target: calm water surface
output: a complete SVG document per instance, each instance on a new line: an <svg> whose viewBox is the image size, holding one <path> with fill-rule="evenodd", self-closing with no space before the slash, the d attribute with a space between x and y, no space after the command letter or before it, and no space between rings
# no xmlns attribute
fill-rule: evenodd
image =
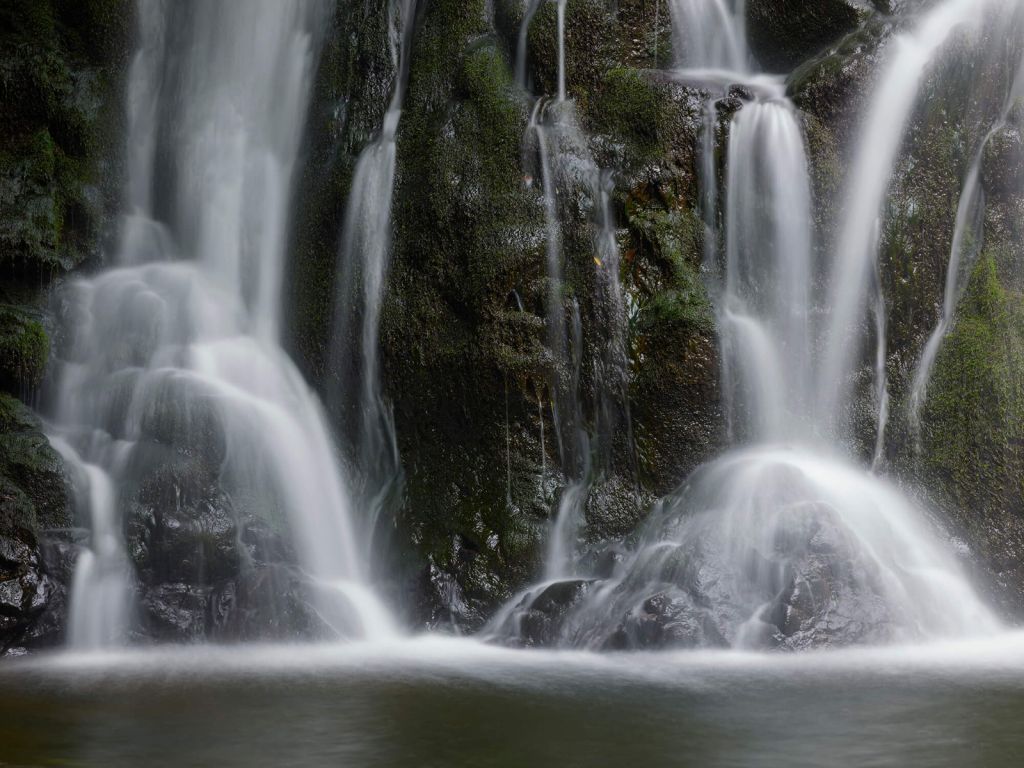
<svg viewBox="0 0 1024 768"><path fill-rule="evenodd" d="M377 645L173 649L92 656L61 654L0 663L0 764L22 766L984 766L1024 766L1024 634L1008 634L996 640L966 644L789 656L710 652L613 655L502 650L464 641L431 638Z"/></svg>

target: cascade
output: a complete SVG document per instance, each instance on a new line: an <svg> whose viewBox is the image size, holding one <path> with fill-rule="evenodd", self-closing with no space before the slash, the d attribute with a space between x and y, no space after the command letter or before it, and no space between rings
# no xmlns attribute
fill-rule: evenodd
<svg viewBox="0 0 1024 768"><path fill-rule="evenodd" d="M562 491L550 536L546 566L547 572L560 574L571 567L571 551L577 525L589 487L590 461L589 437L583 427L579 390L579 378L582 361L582 329L577 305L572 315L572 324L566 323L563 295L563 256L561 224L559 220L557 188L559 174L566 172L561 163L562 151L577 157L588 156L571 110L572 104L560 101L548 106L554 115L546 125L543 100L537 100L528 130L535 137L543 195L547 242L546 248L548 285L546 313L547 319L547 343L559 364L568 370L568 378L556 371L552 383L552 412L559 456L570 477L570 484Z"/></svg>
<svg viewBox="0 0 1024 768"><path fill-rule="evenodd" d="M333 368L342 380L333 396L336 409L355 408L357 412L352 436L361 484L359 497L369 512L365 538L372 539L382 509L401 484L401 468L392 415L381 390L379 356L379 326L392 240L391 217L396 164L396 137L406 90L416 0L393 0L389 6L390 49L395 75L390 99L378 137L359 154L347 202L339 255L332 352Z"/></svg>
<svg viewBox="0 0 1024 768"><path fill-rule="evenodd" d="M964 181L959 199L944 288L943 303L938 321L927 341L914 374L908 405L909 417L912 431L919 436L920 428L920 412L925 400L928 382L942 341L950 327L961 292L961 281L964 273L982 247L983 241L981 217L984 209L984 195L981 185L981 169L986 147L993 136L1006 125L1011 109L1024 95L1024 56L1021 61L1000 116L981 141L974 155Z"/></svg>
<svg viewBox="0 0 1024 768"><path fill-rule="evenodd" d="M768 100L751 102L738 112L730 129L726 186L726 263L724 291L720 303L723 356L723 389L730 432L735 433L737 422L748 422L754 437L763 440L783 440L808 431L801 423L806 419L812 388L810 369L809 289L811 280L810 189L802 135L793 109L779 94ZM746 406L749 417L737 412Z"/></svg>
<svg viewBox="0 0 1024 768"><path fill-rule="evenodd" d="M263 616L255 631L276 626L293 636L287 596L274 587L272 553L246 547L251 531L283 526L294 546L310 633L333 635L369 635L390 631L387 615L366 584L366 565L357 548L348 492L319 402L278 345L281 288L290 197L319 43L318 34L328 22L328 3L273 0L168 3L140 0L139 45L129 72L126 214L114 267L69 286L60 297L66 342L60 352L49 424L51 440L84 479L87 498L78 511L91 517L90 544L76 562L72 594L70 642L78 648L122 643L133 628L133 580L125 553L124 531L161 530L170 535L176 500L202 508L207 522L175 521L173 526L207 525L237 531L238 566L244 585L218 595L204 580L205 558L198 556L199 581L179 588L209 612L243 622L246 609ZM155 521L125 519L157 496ZM262 597L245 606L247 584Z"/></svg>
<svg viewBox="0 0 1024 768"><path fill-rule="evenodd" d="M864 129L843 235L823 298L816 295L809 174L800 123L779 79L744 72L748 59L735 35L735 22L724 3L674 3L673 10L683 78L723 86L739 78L750 95L731 121L727 151L723 273L715 298L722 346L723 397L737 447L703 467L653 510L635 545L602 579L546 570L546 580L521 594L495 617L488 629L491 637L505 642L607 649L710 646L796 649L841 644L963 636L995 632L1000 624L978 598L923 513L891 484L848 462L832 439L833 414L847 404L845 385L853 358L848 333L874 313L878 336L884 341L886 316L880 281L870 255L877 239L877 220L893 163L924 71L955 27L973 18L974 3L949 0L928 12L917 29L892 41L893 54ZM887 411L883 377L877 375L880 427ZM714 230L716 203L704 200L705 226ZM700 39L715 44L702 47L686 38L707 21ZM880 346L875 368L884 373L884 346ZM819 308L827 310L823 329L814 324ZM717 269L718 253L709 253L707 268Z"/></svg>

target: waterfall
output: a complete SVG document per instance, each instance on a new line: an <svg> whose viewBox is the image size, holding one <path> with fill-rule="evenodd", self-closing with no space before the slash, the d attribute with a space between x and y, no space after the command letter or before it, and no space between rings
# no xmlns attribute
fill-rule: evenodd
<svg viewBox="0 0 1024 768"><path fill-rule="evenodd" d="M357 408L354 442L357 466L361 476L360 500L370 509L366 535L370 539L389 495L401 482L401 468L392 416L381 391L379 353L379 325L392 243L391 218L397 153L396 138L406 91L415 8L415 0L392 0L389 6L390 47L395 75L390 99L378 137L362 151L358 159L346 207L340 247L332 350L333 366L343 381L334 394L337 406Z"/></svg>
<svg viewBox="0 0 1024 768"><path fill-rule="evenodd" d="M925 73L945 42L957 27L978 17L979 0L946 0L928 13L917 28L894 39L889 46L890 52L860 136L845 208L845 215L830 279L829 311L830 319L823 344L826 351L817 384L819 395L818 414L833 420L847 401L852 371L860 345L860 321L876 255L877 223L899 149Z"/></svg>
<svg viewBox="0 0 1024 768"><path fill-rule="evenodd" d="M727 416L734 430L740 416L739 411L747 406L752 434L762 440L779 440L805 433L812 389L809 328L811 268L811 222L809 177L802 135L792 105L778 97L745 105L733 121L729 138L726 189L726 271L724 293L721 299L721 331L723 351L723 385Z"/></svg>
<svg viewBox="0 0 1024 768"><path fill-rule="evenodd" d="M780 80L760 74L744 75L747 58L732 11L722 2L676 2L672 7L683 77L720 87L740 78L749 94L729 125L724 216L724 275L715 298L722 349L723 397L731 428L741 445L703 467L653 510L634 547L601 579L548 568L546 581L518 595L489 625L490 637L513 643L570 645L598 649L713 646L795 649L857 643L965 636L995 632L1000 624L979 599L923 513L888 482L847 461L832 434L835 413L847 405L845 383L854 354L847 329L866 319L871 281L878 348L875 362L880 438L888 408L885 387L885 306L873 254L882 199L922 75L948 35L978 7L964 0L949 0L930 12L918 29L898 38L865 129L836 264L820 297L814 268L809 170L800 122ZM703 190L704 225L716 235L715 201ZM714 116L703 137L705 163L714 151ZM717 269L718 249L704 255L706 270ZM715 179L713 165L701 174L706 185Z"/></svg>
<svg viewBox="0 0 1024 768"><path fill-rule="evenodd" d="M50 433L54 444L88 473L91 492L91 545L77 561L72 598L70 640L74 646L114 645L128 634L131 610L107 608L109 594L130 594L129 577L113 588L102 574L126 572L123 539L130 496L155 483L171 496L179 492L175 471L211 472L240 528L245 515L266 523L282 520L291 532L313 609L329 633L364 636L388 631L389 621L366 584L366 568L355 538L348 492L319 402L277 343L289 200L322 30L330 20L326 1L226 0L218 3L139 1L139 46L129 71L127 205L116 267L72 284L61 297L68 341L58 366Z"/></svg>
<svg viewBox="0 0 1024 768"><path fill-rule="evenodd" d="M98 465L85 463L70 443L56 436L51 442L70 469L77 507L87 509L92 522L92 547L82 552L76 565L71 588L69 627L69 644L76 648L92 650L118 645L124 642L132 608L131 593L133 588L131 568L117 523L117 500L111 476Z"/></svg>
<svg viewBox="0 0 1024 768"><path fill-rule="evenodd" d="M672 18L677 65L683 68L698 70L722 70L737 73L746 73L749 68L750 56L746 43L745 20L746 0L671 0L669 4Z"/></svg>
<svg viewBox="0 0 1024 768"><path fill-rule="evenodd" d="M961 292L961 282L964 273L982 247L982 216L984 209L984 193L981 187L981 169L986 147L993 136L1005 126L1012 108L1024 95L1024 56L1021 61L1000 116L981 141L970 165L961 189L946 275L942 307L938 321L927 341L914 374L908 405L908 413L912 430L919 438L920 428L920 412L926 397L929 379L942 342L953 321L953 317Z"/></svg>
<svg viewBox="0 0 1024 768"><path fill-rule="evenodd" d="M585 151L571 112L571 104L560 102L551 105L551 124L544 123L544 100L537 100L527 131L535 138L542 187L546 230L547 296L547 343L555 358L556 367L551 381L552 409L559 457L570 478L569 485L563 489L554 518L545 565L546 570L551 576L562 575L571 569L576 530L589 487L590 461L589 439L583 427L579 396L580 368L582 364L582 329L578 306L573 304L572 325L567 325L565 316L562 235L558 212L556 160L562 142L569 143L578 153Z"/></svg>

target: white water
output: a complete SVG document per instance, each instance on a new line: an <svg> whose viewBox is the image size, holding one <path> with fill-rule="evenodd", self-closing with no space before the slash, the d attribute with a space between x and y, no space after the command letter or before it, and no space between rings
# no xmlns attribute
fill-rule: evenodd
<svg viewBox="0 0 1024 768"><path fill-rule="evenodd" d="M515 82L521 90L527 90L527 55L528 35L530 23L544 0L524 0L523 17L520 27L517 43L515 66Z"/></svg>
<svg viewBox="0 0 1024 768"><path fill-rule="evenodd" d="M332 356L341 381L335 396L341 408L355 406L358 410L354 438L361 501L370 511L365 538L371 539L388 494L400 482L401 468L391 411L383 398L380 379L379 328L392 244L392 208L397 152L396 137L406 91L415 0L392 0L389 7L390 44L394 76L390 99L378 137L362 151L358 160L347 202L339 255Z"/></svg>
<svg viewBox="0 0 1024 768"><path fill-rule="evenodd" d="M76 498L76 507L87 511L92 522L91 547L81 554L75 568L71 589L69 627L69 646L85 650L115 647L125 642L132 604L132 578L131 567L124 549L119 522L116 493L110 477L100 466L83 462L76 451L63 438L53 437L52 442L70 469ZM116 444L107 447L117 452Z"/></svg>
<svg viewBox="0 0 1024 768"><path fill-rule="evenodd" d="M636 550L611 579L596 586L562 628L560 638L580 647L603 648L624 632L630 645L643 647L652 596L663 595L671 601L669 630L679 634L670 638L686 645L726 644L742 648L813 646L822 632L828 644L920 640L993 634L1000 626L988 609L981 603L921 513L892 486L834 457L768 445L731 453L703 468L650 521ZM828 616L824 633L815 616Z"/></svg>
<svg viewBox="0 0 1024 768"><path fill-rule="evenodd" d="M743 421L754 438L767 441L805 436L813 389L810 346L811 224L809 179L803 139L793 107L782 98L746 104L737 114L730 129L726 186L726 276L720 311L723 352L723 390L730 427Z"/></svg>
<svg viewBox="0 0 1024 768"><path fill-rule="evenodd" d="M679 66L688 69L708 69L744 73L749 70L750 56L747 48L745 26L745 0L668 0L672 16L676 59Z"/></svg>
<svg viewBox="0 0 1024 768"><path fill-rule="evenodd" d="M114 563L123 560L122 526L123 495L176 455L195 456L219 466L217 482L236 510L290 527L314 604L325 624L340 635L386 634L390 622L365 585L365 564L356 544L348 493L319 403L277 343L281 284L291 185L317 56L318 33L329 22L327 3L280 0L229 0L217 3L172 4L142 0L139 7L141 41L129 74L128 203L118 267L72 285L64 297L70 353L59 366L53 427L58 439L79 454L93 486L92 545L76 564L69 642L90 647L119 643L128 633L130 581ZM122 606L109 605L114 594L125 594Z"/></svg>
<svg viewBox="0 0 1024 768"><path fill-rule="evenodd" d="M559 220L557 190L558 174L565 174L560 154L564 142L576 154L585 154L582 139L576 126L571 103L557 102L545 110L544 100L537 100L527 131L535 137L542 187L547 238L546 245L548 289L546 306L547 342L558 367L568 369L568 379L556 368L551 383L551 406L560 461L570 477L569 483L562 491L549 538L545 567L551 578L571 572L576 534L580 517L589 489L590 471L589 440L583 428L578 394L582 349L582 328L577 305L570 326L566 323L563 293L563 257L561 224Z"/></svg>
<svg viewBox="0 0 1024 768"><path fill-rule="evenodd" d="M826 353L817 382L819 396L818 413L835 427L848 401L852 373L861 345L865 301L877 254L877 224L895 163L922 80L944 44L959 26L978 20L986 0L946 0L928 13L914 29L895 38L888 46L886 62L859 139L844 209L843 223L830 279L829 323L823 342Z"/></svg>

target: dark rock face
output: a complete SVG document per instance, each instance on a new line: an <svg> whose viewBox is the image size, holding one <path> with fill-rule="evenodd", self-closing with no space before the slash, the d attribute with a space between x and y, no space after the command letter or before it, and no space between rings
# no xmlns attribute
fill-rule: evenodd
<svg viewBox="0 0 1024 768"><path fill-rule="evenodd" d="M0 393L0 649L6 651L13 647L41 647L59 642L62 637L66 598L73 548L61 538L70 526L72 512L68 483L60 460L40 431L40 422L26 407L10 396Z"/></svg>
<svg viewBox="0 0 1024 768"><path fill-rule="evenodd" d="M749 44L756 58L768 71L787 72L856 28L874 9L866 0L817 0L811 3L800 0L750 0L747 5L747 17Z"/></svg>
<svg viewBox="0 0 1024 768"><path fill-rule="evenodd" d="M1022 114L1016 125L1008 125L992 136L986 148L983 164L983 177L986 190L996 199L1002 201L1009 201L1012 197L1019 196L1024 188L1024 133L1020 127L1024 122L1024 114ZM1024 113L1024 105L1019 112Z"/></svg>
<svg viewBox="0 0 1024 768"><path fill-rule="evenodd" d="M394 195L392 257L381 322L382 380L394 414L406 483L394 514L389 590L400 596L417 593L414 622L474 629L538 569L549 517L572 469L560 465L552 407L552 382L568 378L546 343L546 223L536 140L528 131L529 103L512 82L512 67L523 9L521 3L487 2L421 2L416 18L408 89L398 133L398 166ZM621 535L632 529L655 490L666 489L714 450L719 434L713 318L699 274L701 254L693 148L699 130L702 95L637 68L670 59L668 16L642 0L616 4L580 0L567 6L567 85L576 102L583 143L559 142L565 159L557 181L568 312L575 302L581 317L583 357L579 398L600 459L588 499L583 543ZM334 269L344 196L356 155L377 129L393 77L385 44L386 7L383 3L338 13L336 24L350 42L331 42L321 70L322 92L334 94L333 111L315 106L310 150L333 165L314 164L307 175L331 168L310 191L306 207L319 217L300 216L296 290L317 293L296 298L300 324L294 348L329 400L340 372L327 369L328 321L324 319L336 289ZM598 297L611 277L594 260L598 201L584 171L591 158L614 175L610 196L624 289L632 308L622 378L636 377L636 390L604 393L612 318ZM556 88L555 6L547 3L537 13L528 33L529 78L539 94ZM353 62L366 62L372 77L353 76ZM643 439L638 450L627 436L629 422ZM344 434L352 414L336 414Z"/></svg>
<svg viewBox="0 0 1024 768"><path fill-rule="evenodd" d="M51 281L97 256L119 180L109 139L120 114L119 82L128 53L128 31L132 17L130 0L87 0L71 3L54 0L12 0L0 6L0 650L11 653L62 641L71 568L77 550L67 539L73 516L70 488L61 461L42 434L39 422L15 396L32 403L43 380L50 350L45 292Z"/></svg>

